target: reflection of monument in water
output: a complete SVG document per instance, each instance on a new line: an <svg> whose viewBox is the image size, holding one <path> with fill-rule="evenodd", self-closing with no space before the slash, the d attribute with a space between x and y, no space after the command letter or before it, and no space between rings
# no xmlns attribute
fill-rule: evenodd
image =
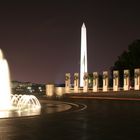
<svg viewBox="0 0 140 140"><path fill-rule="evenodd" d="M2 51L0 49L0 95L1 93L0 102L0 118L3 117L13 117L12 114L12 113L16 116L37 115L40 111L41 106L38 100L35 96L31 95L15 95L11 94L11 90L10 81L9 71L8 64L6 59L4 59Z"/></svg>

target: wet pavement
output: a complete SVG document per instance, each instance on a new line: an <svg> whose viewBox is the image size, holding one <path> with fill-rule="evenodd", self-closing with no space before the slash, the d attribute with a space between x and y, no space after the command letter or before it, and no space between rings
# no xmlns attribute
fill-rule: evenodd
<svg viewBox="0 0 140 140"><path fill-rule="evenodd" d="M124 101L104 100L82 99L70 99L68 100L63 100L64 102L60 102L54 103L50 102L48 107L51 111L47 112L47 109L43 109L43 113L39 116L25 117L10 119L0 119L0 140L131 140L140 139L140 101ZM62 109L64 105L66 107L64 110ZM65 102L69 102L68 104L63 103ZM62 110L58 110L61 108Z"/></svg>

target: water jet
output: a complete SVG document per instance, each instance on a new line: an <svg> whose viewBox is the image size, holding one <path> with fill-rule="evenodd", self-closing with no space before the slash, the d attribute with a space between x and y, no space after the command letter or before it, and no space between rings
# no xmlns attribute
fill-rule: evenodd
<svg viewBox="0 0 140 140"><path fill-rule="evenodd" d="M11 117L27 116L34 115L39 115L40 113L41 107L40 103L37 98L33 95L19 95L15 94L15 95L11 93L10 74L7 60L4 57L2 50L0 48L0 95L1 93L0 102L0 118Z"/></svg>

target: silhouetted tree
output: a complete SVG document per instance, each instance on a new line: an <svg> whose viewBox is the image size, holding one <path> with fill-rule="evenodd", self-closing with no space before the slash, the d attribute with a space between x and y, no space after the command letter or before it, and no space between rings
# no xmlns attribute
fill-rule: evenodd
<svg viewBox="0 0 140 140"><path fill-rule="evenodd" d="M115 70L119 70L120 76L120 86L124 85L123 84L123 73L124 69L128 69L130 70L130 74L131 82L133 85L133 80L132 80L134 76L134 69L136 68L140 68L140 40L136 40L132 42L133 43L128 46L128 50L123 52L118 58L119 59L115 62L113 67L112 68L112 73L114 69Z"/></svg>

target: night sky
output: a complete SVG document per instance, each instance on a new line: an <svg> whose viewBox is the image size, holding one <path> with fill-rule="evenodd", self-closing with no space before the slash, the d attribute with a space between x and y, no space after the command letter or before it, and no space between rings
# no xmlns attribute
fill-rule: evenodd
<svg viewBox="0 0 140 140"><path fill-rule="evenodd" d="M11 80L15 80L27 82L44 83L64 83L65 75L66 72L70 72L73 77L73 72L79 72L80 63L80 47L81 27L84 21L87 29L88 57L88 71L91 73L96 71L102 73L102 71L109 70L116 60L119 55L125 50L127 50L129 44L136 39L140 39L140 2L133 0L129 1L125 0L55 0L50 1L46 0L46 3L13 3L15 2L7 3L0 3L0 47L3 51L6 58L9 64L11 75Z"/></svg>

